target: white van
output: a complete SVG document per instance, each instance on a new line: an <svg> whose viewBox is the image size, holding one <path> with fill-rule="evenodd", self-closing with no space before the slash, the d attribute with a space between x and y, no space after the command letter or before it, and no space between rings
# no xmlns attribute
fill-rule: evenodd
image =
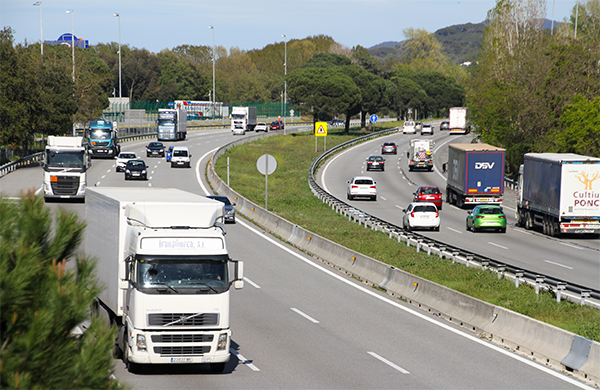
<svg viewBox="0 0 600 390"><path fill-rule="evenodd" d="M177 146L173 148L171 159L171 167L181 167L179 166L187 167L191 167L191 155L189 151L188 147L182 146Z"/></svg>

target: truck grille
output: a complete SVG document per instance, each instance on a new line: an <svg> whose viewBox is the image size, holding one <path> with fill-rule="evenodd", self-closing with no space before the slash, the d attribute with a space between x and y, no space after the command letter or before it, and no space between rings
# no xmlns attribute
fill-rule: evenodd
<svg viewBox="0 0 600 390"><path fill-rule="evenodd" d="M214 335L196 334L164 334L162 335L152 335L151 339L153 343L203 343L212 342L214 338Z"/></svg>
<svg viewBox="0 0 600 390"><path fill-rule="evenodd" d="M154 352L162 356L173 355L202 355L210 352L211 348L210 346L175 346L173 347L154 347Z"/></svg>
<svg viewBox="0 0 600 390"><path fill-rule="evenodd" d="M94 148L105 147L109 146L110 145L110 141L95 141L93 145Z"/></svg>
<svg viewBox="0 0 600 390"><path fill-rule="evenodd" d="M148 315L148 322L150 326L213 326L217 325L219 321L219 317L218 313L204 313L200 314L192 313L156 313Z"/></svg>
<svg viewBox="0 0 600 390"><path fill-rule="evenodd" d="M56 176L57 180L51 182L52 191L54 195L76 195L79 187L79 176Z"/></svg>

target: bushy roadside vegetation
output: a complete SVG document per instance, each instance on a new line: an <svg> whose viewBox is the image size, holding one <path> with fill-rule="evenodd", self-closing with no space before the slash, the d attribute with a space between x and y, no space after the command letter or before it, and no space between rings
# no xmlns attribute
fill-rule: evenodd
<svg viewBox="0 0 600 390"><path fill-rule="evenodd" d="M229 156L230 172L230 186L245 197L258 204L264 204L264 187L255 184L264 182L264 178L256 169L256 159L266 153L273 155L278 163L277 169L269 178L269 210L294 223L344 246L416 275L496 305L503 307L600 342L600 311L587 306L581 306L564 301L557 303L552 293L547 292L536 295L533 289L527 286L515 288L513 282L506 279L499 279L494 272L465 267L415 250L388 238L386 234L361 227L335 212L312 194L308 186L308 170L311 164L323 150L322 141L316 153L312 133L301 133L292 135L271 137L232 148L217 161L215 168L220 177L226 177L226 160ZM330 129L327 138L327 144L330 148L365 133L352 128L349 135Z"/></svg>

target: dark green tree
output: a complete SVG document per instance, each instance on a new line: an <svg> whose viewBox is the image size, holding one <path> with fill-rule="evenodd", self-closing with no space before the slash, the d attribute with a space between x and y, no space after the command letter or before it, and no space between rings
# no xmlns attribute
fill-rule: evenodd
<svg viewBox="0 0 600 390"><path fill-rule="evenodd" d="M90 309L100 289L94 275L94 262L77 256L72 267L67 266L81 240L85 224L78 221L76 214L63 211L58 211L53 230L49 209L44 208L43 198L30 192L17 201L0 198L0 300L2 304L0 315L1 350L0 386L4 388L41 389L119 389L117 381L111 378L114 360L112 354L116 332L114 328L108 329L99 317L92 316L85 332L77 332L83 322L90 319Z"/></svg>
<svg viewBox="0 0 600 390"><path fill-rule="evenodd" d="M303 67L324 68L335 66L339 66L350 65L351 61L346 57L338 54L324 53L317 53L309 60L306 63Z"/></svg>

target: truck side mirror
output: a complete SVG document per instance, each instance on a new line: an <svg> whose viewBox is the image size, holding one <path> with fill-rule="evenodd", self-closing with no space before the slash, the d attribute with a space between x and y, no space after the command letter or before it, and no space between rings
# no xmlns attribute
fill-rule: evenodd
<svg viewBox="0 0 600 390"><path fill-rule="evenodd" d="M233 285L235 289L239 289L243 288L244 283L243 278L243 261L233 261L235 265L235 276L233 281Z"/></svg>

